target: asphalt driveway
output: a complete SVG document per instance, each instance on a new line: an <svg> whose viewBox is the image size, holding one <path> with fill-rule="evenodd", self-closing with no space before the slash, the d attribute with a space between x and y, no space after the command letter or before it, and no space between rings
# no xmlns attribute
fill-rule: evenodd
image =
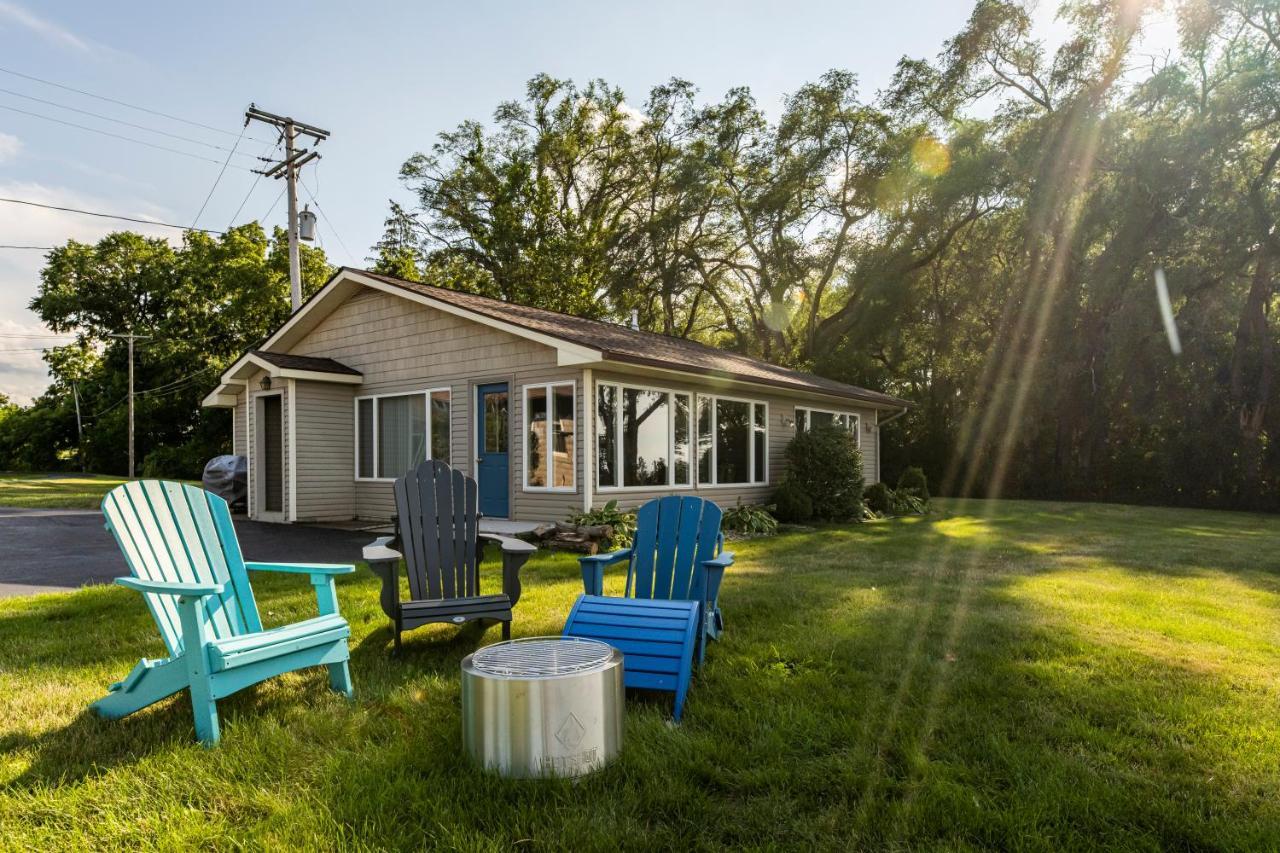
<svg viewBox="0 0 1280 853"><path fill-rule="evenodd" d="M129 573L112 535L104 527L100 510L55 509L24 509L0 507L0 597L69 590L88 584L110 582L116 577ZM375 537L372 533L296 525L270 524L237 518L234 524L246 559L268 561L351 563L360 559L361 548Z"/></svg>

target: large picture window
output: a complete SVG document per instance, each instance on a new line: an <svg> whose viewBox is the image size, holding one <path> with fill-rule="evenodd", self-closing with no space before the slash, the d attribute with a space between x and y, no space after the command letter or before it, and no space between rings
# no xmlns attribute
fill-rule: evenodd
<svg viewBox="0 0 1280 853"><path fill-rule="evenodd" d="M524 417L525 447L524 487L530 490L572 491L576 488L575 471L575 452L576 444L574 383L527 385L524 389Z"/></svg>
<svg viewBox="0 0 1280 853"><path fill-rule="evenodd" d="M835 426L845 430L854 436L856 444L860 447L860 417L857 413L823 410L806 407L797 407L795 411L796 432L804 432L813 427L826 426Z"/></svg>
<svg viewBox="0 0 1280 853"><path fill-rule="evenodd" d="M688 486L692 484L692 394L662 389L606 383L600 383L596 390L596 423L597 484L601 489Z"/></svg>
<svg viewBox="0 0 1280 853"><path fill-rule="evenodd" d="M768 482L768 413L766 404L753 401L698 395L698 481L700 485L734 485L763 484Z"/></svg>
<svg viewBox="0 0 1280 853"><path fill-rule="evenodd" d="M451 401L449 389L434 389L406 394L382 395L356 398L356 480L394 480L429 457L449 462Z"/></svg>

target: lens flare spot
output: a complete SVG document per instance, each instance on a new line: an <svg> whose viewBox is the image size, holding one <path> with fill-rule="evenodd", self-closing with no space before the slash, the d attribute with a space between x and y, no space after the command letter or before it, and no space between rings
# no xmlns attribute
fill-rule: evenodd
<svg viewBox="0 0 1280 853"><path fill-rule="evenodd" d="M950 167L950 154L945 144L931 136L925 136L916 140L913 144L911 153L913 164L918 172L929 177L937 177L943 175Z"/></svg>
<svg viewBox="0 0 1280 853"><path fill-rule="evenodd" d="M783 330L788 326L790 319L790 311L787 305L783 303L773 303L766 308L763 315L764 324L772 331L779 332Z"/></svg>

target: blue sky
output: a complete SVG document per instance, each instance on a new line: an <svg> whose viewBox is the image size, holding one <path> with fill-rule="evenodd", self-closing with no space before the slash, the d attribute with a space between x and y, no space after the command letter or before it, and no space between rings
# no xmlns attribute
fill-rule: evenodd
<svg viewBox="0 0 1280 853"><path fill-rule="evenodd" d="M691 80L710 101L735 85L748 85L765 108L775 111L783 95L833 67L854 69L868 93L887 82L900 55L931 56L963 25L971 6L961 0L907 2L687 3L283 3L64 2L0 0L0 67L182 117L229 133L191 126L0 72L0 172L0 196L191 224L219 172L219 163L145 147L12 111L16 108L142 139L221 162L240 129L243 110L251 102L331 130L318 167L308 167L304 180L332 222L320 221L320 239L333 262L360 265L381 229L389 198L408 200L395 175L405 158L463 119L487 119L498 102L520 96L526 79L539 72L580 80L598 76L623 87L632 103L642 102L650 86L676 75ZM41 252L0 250L0 390L24 402L47 384L38 348L51 340L14 336L46 332L25 306L36 291ZM0 203L0 244L54 245L70 238L92 240L123 224ZM284 222L278 182L265 180L228 168L199 223L222 229L243 201L239 222L266 216L268 226ZM188 138L181 141L29 100L36 97ZM179 232L139 225L137 230L174 237ZM243 141L241 151L258 154L268 146ZM267 140L265 127L249 132Z"/></svg>

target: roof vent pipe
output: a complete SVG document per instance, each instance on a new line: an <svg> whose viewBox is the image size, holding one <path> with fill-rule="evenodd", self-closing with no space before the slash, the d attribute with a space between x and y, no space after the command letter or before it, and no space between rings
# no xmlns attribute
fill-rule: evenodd
<svg viewBox="0 0 1280 853"><path fill-rule="evenodd" d="M638 310L632 309L630 317L629 327L634 330L639 330Z"/></svg>

